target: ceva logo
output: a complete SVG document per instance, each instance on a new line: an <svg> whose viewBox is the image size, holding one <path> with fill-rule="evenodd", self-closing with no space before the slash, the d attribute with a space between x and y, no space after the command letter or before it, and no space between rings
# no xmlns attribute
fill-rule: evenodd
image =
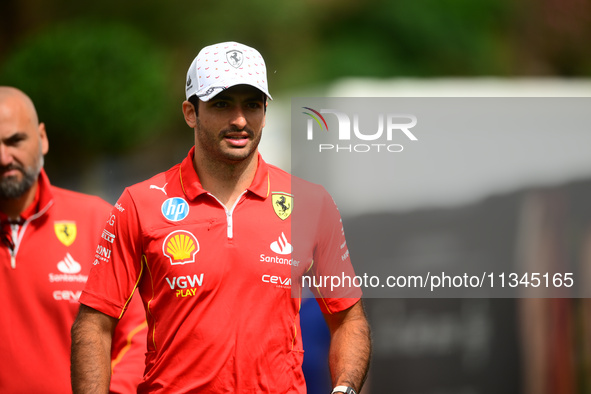
<svg viewBox="0 0 591 394"><path fill-rule="evenodd" d="M274 284L278 287L287 288L291 287L291 278L289 277L284 277L273 275L268 274L264 274L261 278L262 282Z"/></svg>
<svg viewBox="0 0 591 394"><path fill-rule="evenodd" d="M307 140L314 140L314 124L317 124L320 129L329 132L328 122L322 114L331 114L335 116L338 124L337 137L339 142L344 142L356 140L372 142L374 143L350 144L319 144L319 153L330 151L337 152L354 152L361 153L373 151L376 152L402 152L403 146L399 144L390 144L394 136L402 134L411 141L418 141L417 137L409 130L417 125L417 116L410 114L377 114L377 131L360 130L359 114L353 114L352 121L349 115L343 112L332 109L321 109L318 111L309 107L302 107L308 111L302 113L310 117L307 122ZM389 143L376 143L384 140Z"/></svg>

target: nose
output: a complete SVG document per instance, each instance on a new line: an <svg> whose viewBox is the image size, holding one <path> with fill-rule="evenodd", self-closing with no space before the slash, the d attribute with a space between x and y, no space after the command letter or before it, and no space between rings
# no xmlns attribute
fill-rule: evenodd
<svg viewBox="0 0 591 394"><path fill-rule="evenodd" d="M0 143L0 166L7 166L11 164L12 164L13 160L12 154L10 152L10 148L5 145L4 143Z"/></svg>
<svg viewBox="0 0 591 394"><path fill-rule="evenodd" d="M238 130L242 130L246 127L247 123L246 116L243 109L237 106L235 110L232 115L231 122L230 122L232 126Z"/></svg>

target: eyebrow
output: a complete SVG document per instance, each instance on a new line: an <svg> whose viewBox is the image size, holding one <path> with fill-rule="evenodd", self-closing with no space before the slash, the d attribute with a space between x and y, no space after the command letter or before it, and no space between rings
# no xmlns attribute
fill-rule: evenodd
<svg viewBox="0 0 591 394"><path fill-rule="evenodd" d="M0 139L0 142L8 143L13 142L16 140L21 140L27 138L28 136L26 132L18 131L13 134L5 138Z"/></svg>

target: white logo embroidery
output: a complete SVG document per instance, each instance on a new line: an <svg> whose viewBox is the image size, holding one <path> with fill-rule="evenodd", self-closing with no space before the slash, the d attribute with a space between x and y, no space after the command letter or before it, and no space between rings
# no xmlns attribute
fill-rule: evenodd
<svg viewBox="0 0 591 394"><path fill-rule="evenodd" d="M102 234L101 237L107 241L112 244L114 241L116 237L116 236L105 229L104 229Z"/></svg>
<svg viewBox="0 0 591 394"><path fill-rule="evenodd" d="M165 189L167 185L167 182L163 187L159 187L155 185L150 185L149 189L155 189L160 190L166 195L167 195L167 191L166 193Z"/></svg>
<svg viewBox="0 0 591 394"><path fill-rule="evenodd" d="M282 254L283 255L292 253L293 249L292 245L288 242L284 233L282 232L281 236L279 237L277 241L271 243L270 247L272 251L278 254Z"/></svg>
<svg viewBox="0 0 591 394"><path fill-rule="evenodd" d="M67 254L64 260L60 261L57 265L58 270L63 273L66 274L76 274L80 272L81 270L81 266L78 262L74 260L70 253L67 253Z"/></svg>

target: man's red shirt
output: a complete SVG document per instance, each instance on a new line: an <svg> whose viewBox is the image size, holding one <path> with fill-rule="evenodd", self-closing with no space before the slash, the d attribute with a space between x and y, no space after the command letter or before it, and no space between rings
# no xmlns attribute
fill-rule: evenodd
<svg viewBox="0 0 591 394"><path fill-rule="evenodd" d="M292 272L302 272L313 266L342 265L351 270L339 213L332 199L322 187L306 183L306 193L294 196L291 192L293 178L287 173L264 162L260 156L254 180L232 207L226 207L202 187L193 166L194 147L182 163L146 181L127 188L115 206L95 255L95 264L80 302L114 317L120 317L130 296L138 288L147 310L149 328L146 376L139 392L302 393L306 391L301 367L303 354L299 320L300 298L291 296ZM359 298L355 296L348 298L325 298L318 302L325 313L341 311L353 305ZM292 220L298 209L306 216L307 232L292 245Z"/></svg>
<svg viewBox="0 0 591 394"><path fill-rule="evenodd" d="M43 170L40 174L35 200L22 214L20 221L10 223L6 215L0 212L2 224L2 242L0 246L0 296L3 300L3 320L0 326L0 392L53 393L61 394L71 392L70 377L70 330L79 309L78 300L86 282L94 257L94 251L111 206L100 198L63 189L52 186ZM114 336L113 351L113 375L111 390L116 393L133 393L143 374L146 330L144 315L140 299L136 297L130 312L121 322Z"/></svg>

